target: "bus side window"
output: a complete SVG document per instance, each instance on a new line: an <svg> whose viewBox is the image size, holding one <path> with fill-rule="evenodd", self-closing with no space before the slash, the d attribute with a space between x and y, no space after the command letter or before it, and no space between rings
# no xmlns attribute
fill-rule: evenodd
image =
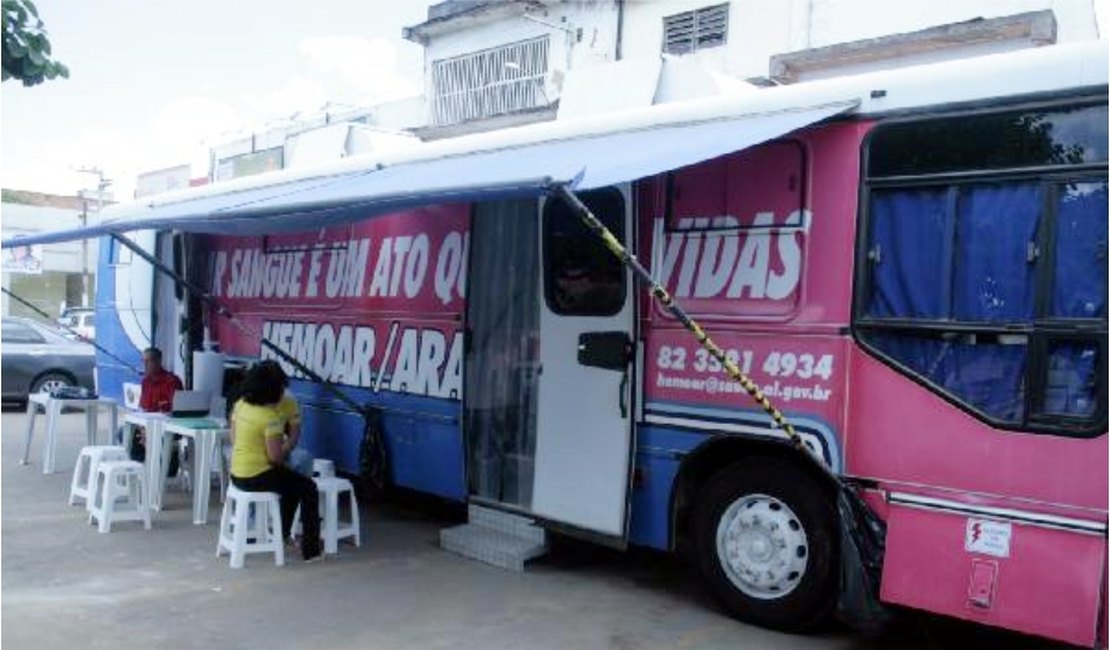
<svg viewBox="0 0 1110 650"><path fill-rule="evenodd" d="M1106 414L1107 258L1106 106L1095 105L921 120L881 127L872 135L866 188L865 250L859 258L863 268L857 291L856 327L861 343L988 422L1005 428L1073 435L1095 435L1104 430ZM963 178L960 172L1004 169L994 178L983 173Z"/></svg>

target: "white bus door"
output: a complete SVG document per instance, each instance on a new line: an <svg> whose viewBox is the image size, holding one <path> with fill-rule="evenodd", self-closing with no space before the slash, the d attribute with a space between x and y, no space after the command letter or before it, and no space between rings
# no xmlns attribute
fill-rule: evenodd
<svg viewBox="0 0 1110 650"><path fill-rule="evenodd" d="M562 200L548 199L541 210L539 323L540 351L532 512L540 518L611 538L626 538L627 507L632 455L632 340L635 291L631 275ZM626 245L632 240L630 200L614 187L580 194L591 211Z"/></svg>

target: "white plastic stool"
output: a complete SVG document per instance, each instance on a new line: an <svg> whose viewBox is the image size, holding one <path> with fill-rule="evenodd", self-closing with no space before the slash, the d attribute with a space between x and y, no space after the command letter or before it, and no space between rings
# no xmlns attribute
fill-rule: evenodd
<svg viewBox="0 0 1110 650"><path fill-rule="evenodd" d="M144 465L136 461L127 460L103 461L99 463L94 481L95 488L89 513L89 523L97 520L99 533L109 533L112 522L127 521L142 521L146 530L151 528L149 501Z"/></svg>
<svg viewBox="0 0 1110 650"><path fill-rule="evenodd" d="M353 485L348 479L331 476L314 479L324 504L324 524L322 528L322 535L324 539L326 553L333 554L338 553L338 540L351 537L355 546L360 547L361 543L360 524L358 504ZM344 522L339 521L339 496L345 492L349 497L350 519Z"/></svg>
<svg viewBox="0 0 1110 650"><path fill-rule="evenodd" d="M324 542L324 550L326 554L338 554L338 541L351 536L355 546L359 548L361 540L358 505L353 486L349 480L337 477L315 477L315 481L319 495L319 511L322 517L321 536ZM339 496L344 493L349 494L351 519L343 522L339 521ZM298 507L292 531L299 534L302 530L300 520L301 513Z"/></svg>
<svg viewBox="0 0 1110 650"><path fill-rule="evenodd" d="M270 492L250 492L241 490L232 485L228 489L223 509L216 556L220 558L225 550L230 554L230 568L243 568L246 553L274 552L276 566L284 565L284 542L281 531L280 495ZM253 526L248 524L252 508L255 512ZM254 538L255 542L248 542L248 538Z"/></svg>
<svg viewBox="0 0 1110 650"><path fill-rule="evenodd" d="M329 478L335 476L334 462L326 459L313 459L312 473L313 477L318 477Z"/></svg>
<svg viewBox="0 0 1110 650"><path fill-rule="evenodd" d="M75 505L79 498L85 500L86 509L91 509L92 501L92 496L96 494L96 485L98 465L103 461L128 460L127 452L123 446L90 445L82 448L74 468L68 502L69 505Z"/></svg>

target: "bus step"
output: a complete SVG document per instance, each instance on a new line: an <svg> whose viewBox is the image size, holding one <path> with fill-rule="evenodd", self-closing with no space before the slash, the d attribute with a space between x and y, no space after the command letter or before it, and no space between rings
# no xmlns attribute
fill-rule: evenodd
<svg viewBox="0 0 1110 650"><path fill-rule="evenodd" d="M527 518L471 504L468 509L469 523L441 530L440 535L440 544L445 550L492 565L516 571L523 571L525 562L546 553L548 549L545 531Z"/></svg>

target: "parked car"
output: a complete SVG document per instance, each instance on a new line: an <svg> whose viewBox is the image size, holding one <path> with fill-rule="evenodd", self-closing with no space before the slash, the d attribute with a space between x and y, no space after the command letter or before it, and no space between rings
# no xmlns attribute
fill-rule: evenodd
<svg viewBox="0 0 1110 650"><path fill-rule="evenodd" d="M27 318L6 316L0 324L0 359L2 363L2 396L4 402L18 401L25 402L29 394L36 392L46 392L61 386L83 386L94 390L94 377L95 349L89 344L68 339L52 326Z"/></svg>
<svg viewBox="0 0 1110 650"><path fill-rule="evenodd" d="M95 340L95 313L92 309L84 308L67 308L57 320L58 324L64 328L60 331L67 338L74 339Z"/></svg>

